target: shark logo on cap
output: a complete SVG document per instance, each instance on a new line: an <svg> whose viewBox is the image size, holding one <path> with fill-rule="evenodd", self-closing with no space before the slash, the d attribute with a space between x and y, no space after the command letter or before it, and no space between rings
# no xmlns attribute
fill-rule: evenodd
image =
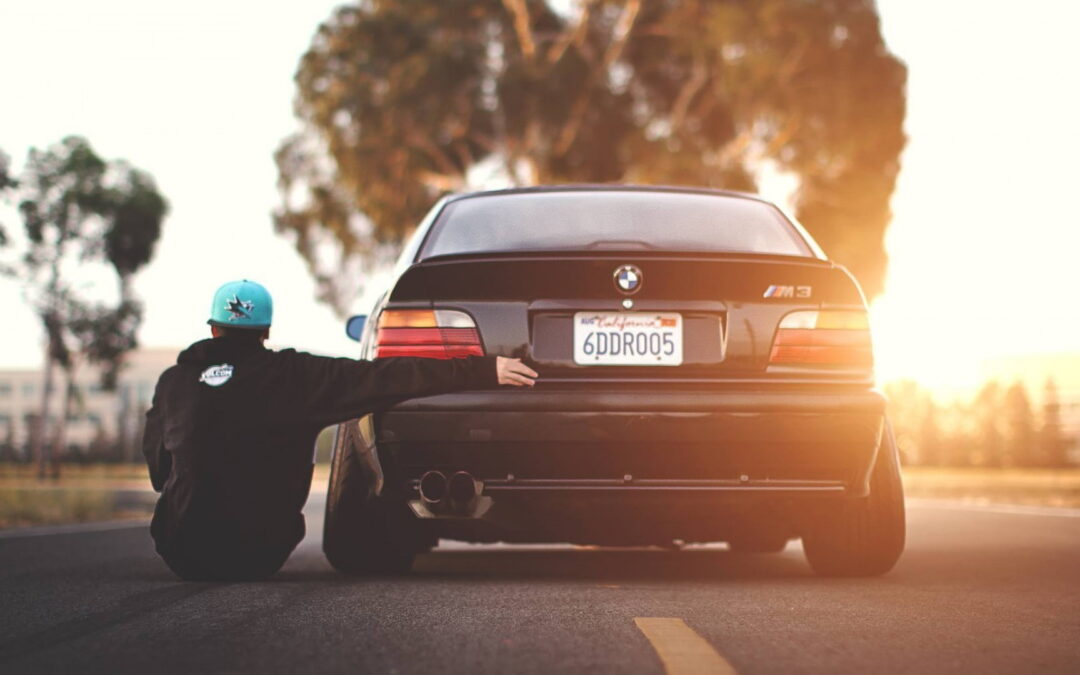
<svg viewBox="0 0 1080 675"><path fill-rule="evenodd" d="M234 294L233 298L226 302L225 308L231 315L229 321L237 319L250 318L250 313L254 308L254 303L250 301L241 300Z"/></svg>

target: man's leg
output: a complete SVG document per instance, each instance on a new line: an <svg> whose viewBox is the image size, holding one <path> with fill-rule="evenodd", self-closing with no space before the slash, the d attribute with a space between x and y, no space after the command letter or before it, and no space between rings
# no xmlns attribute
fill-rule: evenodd
<svg viewBox="0 0 1080 675"><path fill-rule="evenodd" d="M167 565L177 576L186 581L212 581L217 580L206 570L191 561L186 559L182 556L171 554L161 554L163 559Z"/></svg>

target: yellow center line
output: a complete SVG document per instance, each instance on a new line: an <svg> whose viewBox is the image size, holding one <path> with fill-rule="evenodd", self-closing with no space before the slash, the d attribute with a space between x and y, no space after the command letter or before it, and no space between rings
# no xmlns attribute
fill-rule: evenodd
<svg viewBox="0 0 1080 675"><path fill-rule="evenodd" d="M715 674L734 675L736 671L708 642L692 629L680 618L634 618L635 623L648 639L657 653L668 675Z"/></svg>

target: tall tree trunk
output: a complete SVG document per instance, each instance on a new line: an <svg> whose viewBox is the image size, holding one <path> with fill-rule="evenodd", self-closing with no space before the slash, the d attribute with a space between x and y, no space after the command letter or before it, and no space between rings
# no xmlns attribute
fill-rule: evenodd
<svg viewBox="0 0 1080 675"><path fill-rule="evenodd" d="M46 440L48 424L48 419L53 391L54 372L56 364L51 343L46 349L46 362L44 371L41 402L32 437L32 453L38 465L38 481L44 481L46 477L50 451L50 446Z"/></svg>
<svg viewBox="0 0 1080 675"><path fill-rule="evenodd" d="M65 384L62 408L56 424L52 441L50 470L52 479L56 480L60 478L62 461L66 447L66 438L67 426L72 410L75 370L73 366L62 370Z"/></svg>
<svg viewBox="0 0 1080 675"><path fill-rule="evenodd" d="M18 458L18 453L16 449L15 419L12 418L7 421L6 428L6 432L4 444L4 452L5 458L14 461Z"/></svg>

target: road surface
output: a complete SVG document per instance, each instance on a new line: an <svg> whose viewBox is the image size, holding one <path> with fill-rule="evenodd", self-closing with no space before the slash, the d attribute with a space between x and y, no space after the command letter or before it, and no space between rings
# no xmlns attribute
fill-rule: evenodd
<svg viewBox="0 0 1080 675"><path fill-rule="evenodd" d="M781 555L736 556L721 546L679 551L448 545L418 559L412 577L358 580L336 575L324 560L319 545L321 498L315 496L309 508L309 535L275 579L260 583L213 584L177 582L154 554L145 525L0 534L0 672L158 673L211 672L539 673L830 672L985 673L1080 672L1080 513L913 502L909 507L909 545L897 568L884 578L855 580L814 578L795 542Z"/></svg>

